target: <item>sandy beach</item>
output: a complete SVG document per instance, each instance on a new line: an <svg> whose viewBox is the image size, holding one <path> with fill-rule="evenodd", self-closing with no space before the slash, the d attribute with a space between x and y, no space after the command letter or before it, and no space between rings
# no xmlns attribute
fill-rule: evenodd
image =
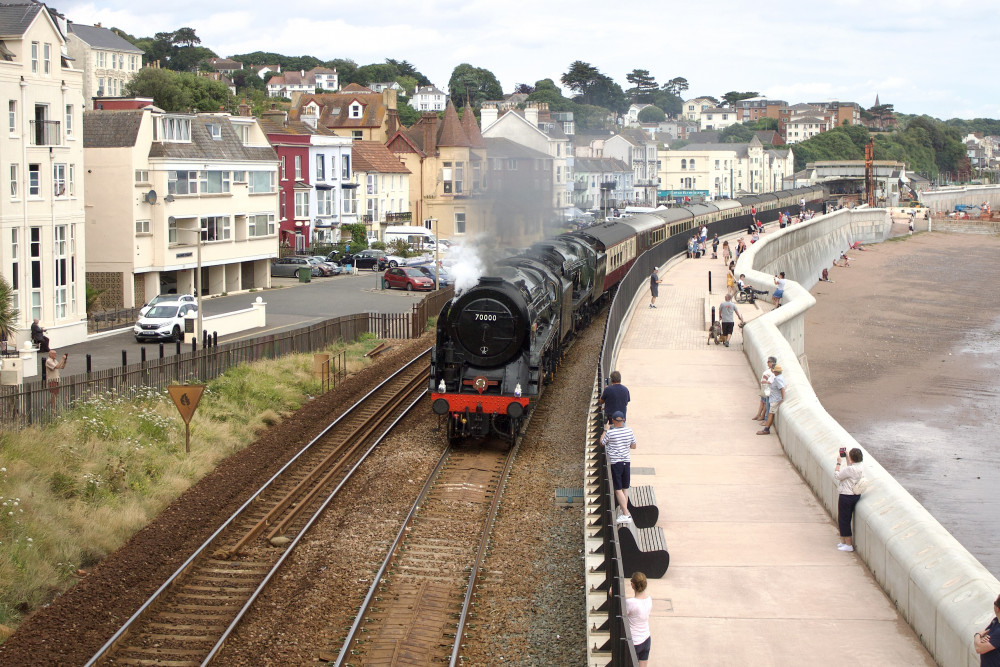
<svg viewBox="0 0 1000 667"><path fill-rule="evenodd" d="M1000 237L950 233L923 233L850 252L851 268L831 268L832 283L819 282L812 291L818 302L806 317L806 352L813 386L825 407L911 494L995 575L1000 577L1000 550L992 517L1000 507L1000 449L996 448L1000 406L1000 281L996 277L1000 251Z"/></svg>

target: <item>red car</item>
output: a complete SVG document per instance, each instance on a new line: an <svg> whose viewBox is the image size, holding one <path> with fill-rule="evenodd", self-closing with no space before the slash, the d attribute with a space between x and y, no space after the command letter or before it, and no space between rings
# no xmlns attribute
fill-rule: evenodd
<svg viewBox="0 0 1000 667"><path fill-rule="evenodd" d="M432 290L434 286L434 282L418 269L413 267L396 267L387 269L384 275L382 283L384 289L397 288L409 291L418 290Z"/></svg>

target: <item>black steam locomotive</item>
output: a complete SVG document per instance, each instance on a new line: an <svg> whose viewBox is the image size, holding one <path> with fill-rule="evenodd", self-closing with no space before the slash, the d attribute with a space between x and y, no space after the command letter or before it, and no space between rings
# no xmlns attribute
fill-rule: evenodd
<svg viewBox="0 0 1000 667"><path fill-rule="evenodd" d="M537 243L521 254L500 261L477 285L459 294L443 307L437 322L436 345L432 356L430 382L433 412L447 418L448 439L497 436L511 443L517 439L525 417L555 372L572 334L588 324L640 254L671 236L733 217L729 227L749 219L754 205L758 216L773 220L781 210L798 207L803 198L811 205L822 201L823 188L803 188L781 192L652 212L602 224Z"/></svg>

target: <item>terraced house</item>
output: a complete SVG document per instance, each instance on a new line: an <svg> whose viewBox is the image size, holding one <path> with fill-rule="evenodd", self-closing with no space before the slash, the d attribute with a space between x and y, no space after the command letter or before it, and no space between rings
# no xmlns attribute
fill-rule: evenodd
<svg viewBox="0 0 1000 667"><path fill-rule="evenodd" d="M93 109L93 97L120 96L124 94L125 88L133 77L142 67L142 57L144 52L110 30L98 24L93 26L69 22L67 45L68 54L74 59L74 66L84 70L83 91L87 109Z"/></svg>
<svg viewBox="0 0 1000 667"><path fill-rule="evenodd" d="M278 253L278 159L256 119L243 115L166 113L139 100L136 109L87 111L83 120L86 172L88 247L87 281L101 291L102 306L135 306L162 292L194 293L200 263L202 294L217 294L270 286L269 263Z"/></svg>
<svg viewBox="0 0 1000 667"><path fill-rule="evenodd" d="M83 98L83 73L65 56L66 40L62 18L38 2L9 3L0 4L0 97L7 113L0 141L0 169L8 183L0 198L0 271L14 289L12 304L18 311L16 342L25 342L33 318L39 318L54 346L80 342L86 339L86 299L83 269L86 257L84 244L83 147L81 136Z"/></svg>

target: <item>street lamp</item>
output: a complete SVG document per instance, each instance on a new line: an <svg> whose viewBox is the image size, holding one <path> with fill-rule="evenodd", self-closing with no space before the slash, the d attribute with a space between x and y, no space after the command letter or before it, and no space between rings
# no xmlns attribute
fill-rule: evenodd
<svg viewBox="0 0 1000 667"><path fill-rule="evenodd" d="M438 219L434 218L425 219L425 229L429 222L433 227L435 242L434 258L435 290L439 290L439 257L440 239L438 236Z"/></svg>
<svg viewBox="0 0 1000 667"><path fill-rule="evenodd" d="M198 229L184 229L177 226L177 231L192 232L197 234L196 252L196 261L197 265L195 277L195 293L197 306L196 333L196 340L203 335L202 294L202 287L201 283L202 277L202 232L199 220L199 225Z"/></svg>

